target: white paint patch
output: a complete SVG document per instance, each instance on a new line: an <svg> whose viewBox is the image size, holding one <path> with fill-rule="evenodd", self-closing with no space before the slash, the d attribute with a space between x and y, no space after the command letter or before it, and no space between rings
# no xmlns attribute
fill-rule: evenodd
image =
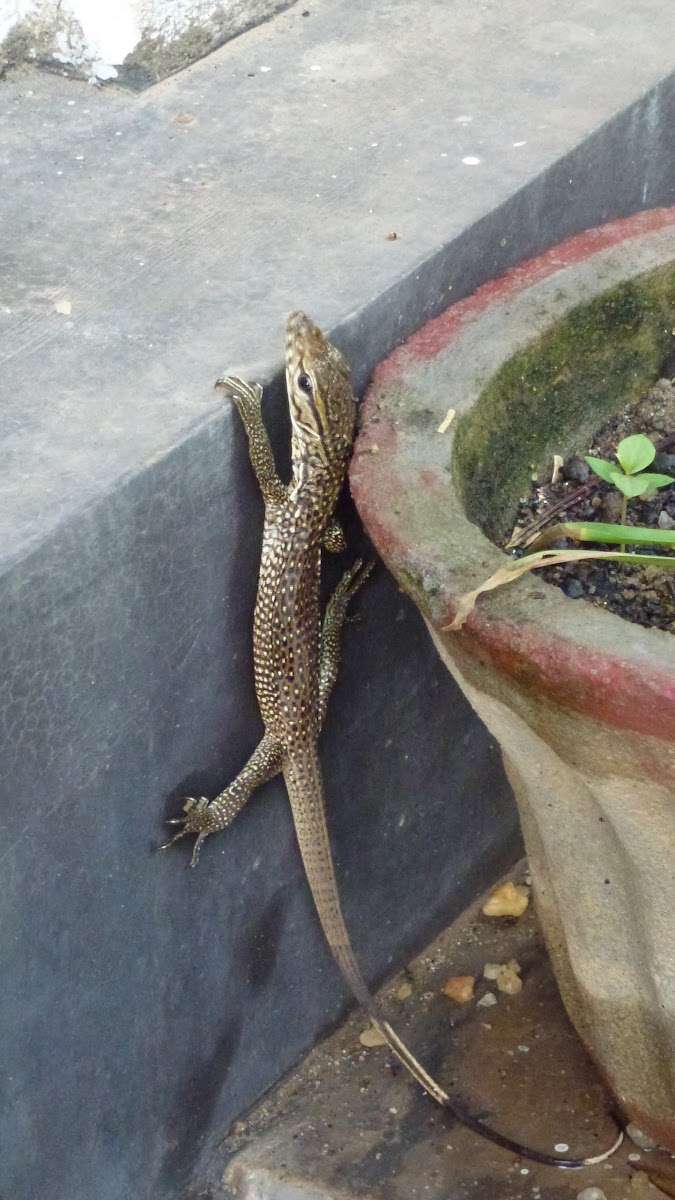
<svg viewBox="0 0 675 1200"><path fill-rule="evenodd" d="M243 20L247 6L232 0L179 0L0 0L0 42L21 22L35 33L35 44L59 62L87 70L94 81L114 79L127 56L146 38L160 38L169 43L197 26L214 29L214 13L232 14L233 34L237 32L239 17Z"/></svg>
<svg viewBox="0 0 675 1200"><path fill-rule="evenodd" d="M118 77L118 70L111 64L100 60L96 60L91 67L92 76L99 80L106 81Z"/></svg>
<svg viewBox="0 0 675 1200"><path fill-rule="evenodd" d="M513 147L521 147L526 145L526 140L521 140L523 141L519 141L513 142Z"/></svg>
<svg viewBox="0 0 675 1200"><path fill-rule="evenodd" d="M462 163L465 165L474 166L480 164L481 160L478 156L466 156L462 158Z"/></svg>

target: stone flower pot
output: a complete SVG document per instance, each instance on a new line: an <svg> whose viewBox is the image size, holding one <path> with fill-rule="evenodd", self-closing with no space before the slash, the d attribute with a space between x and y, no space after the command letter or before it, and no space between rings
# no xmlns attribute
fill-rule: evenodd
<svg viewBox="0 0 675 1200"><path fill-rule="evenodd" d="M460 633L447 632L460 598L508 560L493 541L511 529L519 497L528 491L531 473L558 453L584 452L593 431L655 380L675 343L675 209L648 212L574 237L483 288L430 322L379 366L364 403L362 428L351 469L351 489L366 529L384 561L421 610L443 661L499 743L519 807L537 907L561 992L570 1017L629 1118L675 1152L675 640L670 634L638 627L547 585L536 572L482 599ZM458 413L446 432L437 431L450 406Z"/></svg>

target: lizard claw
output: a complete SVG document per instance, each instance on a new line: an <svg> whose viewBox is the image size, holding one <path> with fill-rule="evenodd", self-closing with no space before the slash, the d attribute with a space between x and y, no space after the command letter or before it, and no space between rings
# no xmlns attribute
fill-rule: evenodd
<svg viewBox="0 0 675 1200"><path fill-rule="evenodd" d="M209 803L206 797L187 797L184 806L185 816L166 820L168 824L183 826L167 842L159 846L158 850L166 850L184 837L190 834L197 834L190 861L190 866L195 867L198 861L202 843L211 831L208 827L209 823L208 815Z"/></svg>
<svg viewBox="0 0 675 1200"><path fill-rule="evenodd" d="M219 378L214 384L214 388L224 390L240 412L247 412L253 415L259 415L260 407L263 390L261 385L254 381L247 382L236 376Z"/></svg>
<svg viewBox="0 0 675 1200"><path fill-rule="evenodd" d="M376 565L374 560L370 560L364 563L364 559L360 558L354 562L351 568L344 576L340 586L344 588L345 594L347 599L351 599L367 580L373 571Z"/></svg>

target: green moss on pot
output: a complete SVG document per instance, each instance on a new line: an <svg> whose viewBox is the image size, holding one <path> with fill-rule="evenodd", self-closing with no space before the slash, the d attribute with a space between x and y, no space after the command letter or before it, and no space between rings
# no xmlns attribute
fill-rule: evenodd
<svg viewBox="0 0 675 1200"><path fill-rule="evenodd" d="M494 542L501 542L512 527L519 498L528 491L533 470L540 470L555 452L565 456L585 450L596 430L613 414L643 394L660 373L661 365L672 346L675 327L675 264L670 264L620 285L575 308L521 352L507 361L489 382L472 409L458 420L453 456L453 477L467 514Z"/></svg>

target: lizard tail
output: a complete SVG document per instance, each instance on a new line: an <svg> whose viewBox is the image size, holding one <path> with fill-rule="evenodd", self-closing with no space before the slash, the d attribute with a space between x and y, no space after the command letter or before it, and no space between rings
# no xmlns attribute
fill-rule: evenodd
<svg viewBox="0 0 675 1200"><path fill-rule="evenodd" d="M530 1148L498 1132L456 1106L448 1095L417 1060L383 1015L363 978L353 952L341 909L326 822L321 771L316 743L309 743L297 748L286 760L283 769L303 864L320 921L331 950L345 980L374 1025L386 1040L391 1050L422 1087L440 1105L447 1110L463 1125L478 1135L518 1155L546 1165L574 1169L602 1162L613 1154L624 1138L620 1130L614 1145L601 1154L584 1159L554 1157Z"/></svg>

